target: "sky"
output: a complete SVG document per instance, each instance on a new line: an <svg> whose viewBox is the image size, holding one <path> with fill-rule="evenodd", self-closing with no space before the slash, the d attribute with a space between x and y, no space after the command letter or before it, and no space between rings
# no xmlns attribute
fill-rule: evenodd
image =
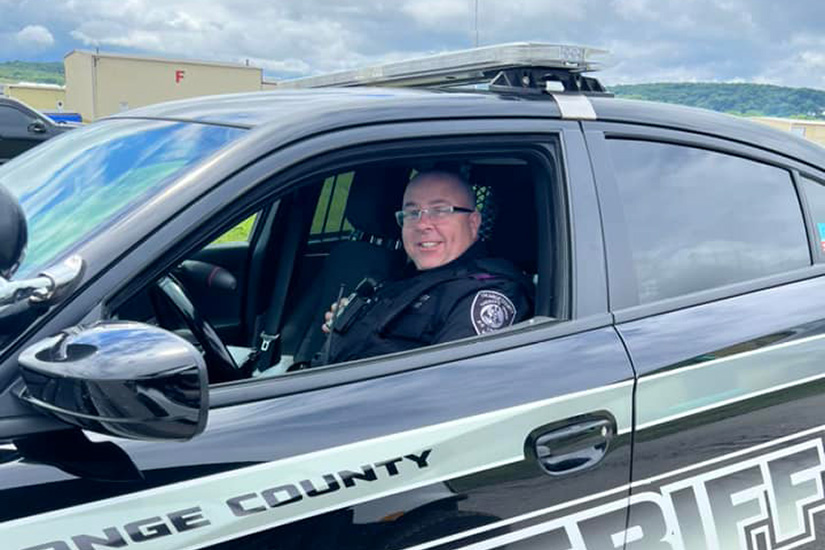
<svg viewBox="0 0 825 550"><path fill-rule="evenodd" d="M59 61L74 49L164 57L247 63L263 68L267 79L289 78L353 68L496 43L531 41L582 45L609 50L611 66L599 76L608 85L648 82L748 82L825 89L825 0L207 0L0 0L0 61Z"/></svg>

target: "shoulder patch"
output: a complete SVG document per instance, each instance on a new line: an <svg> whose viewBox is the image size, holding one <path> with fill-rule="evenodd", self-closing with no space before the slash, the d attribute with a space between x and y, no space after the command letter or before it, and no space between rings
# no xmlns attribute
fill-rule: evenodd
<svg viewBox="0 0 825 550"><path fill-rule="evenodd" d="M500 292L489 290L481 290L476 294L472 303L471 312L471 318L472 324L477 334L486 334L499 329L512 325L516 316L516 309L513 303L507 296Z"/></svg>

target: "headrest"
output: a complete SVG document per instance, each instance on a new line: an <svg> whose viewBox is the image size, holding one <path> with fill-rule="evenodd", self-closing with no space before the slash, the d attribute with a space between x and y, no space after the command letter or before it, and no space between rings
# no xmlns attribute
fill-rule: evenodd
<svg viewBox="0 0 825 550"><path fill-rule="evenodd" d="M27 228L26 219L21 207L13 195L7 191L4 187L0 186L0 240L0 277L10 278L22 260L27 243Z"/></svg>
<svg viewBox="0 0 825 550"><path fill-rule="evenodd" d="M395 221L394 212L401 208L405 186L409 178L409 168L385 165L374 165L357 170L351 183L345 211L346 219L355 229L371 235L400 240L400 229Z"/></svg>
<svg viewBox="0 0 825 550"><path fill-rule="evenodd" d="M537 268L538 234L536 205L532 174L528 165L475 165L471 177L471 183L476 187L485 187L493 204L484 207L493 211L495 217L485 239L490 256L509 259L528 273L535 273Z"/></svg>

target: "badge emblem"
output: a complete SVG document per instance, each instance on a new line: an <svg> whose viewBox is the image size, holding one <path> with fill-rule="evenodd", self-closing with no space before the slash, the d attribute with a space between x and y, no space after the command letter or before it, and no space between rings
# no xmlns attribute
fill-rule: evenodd
<svg viewBox="0 0 825 550"><path fill-rule="evenodd" d="M471 309L471 320L474 328L477 334L484 334L512 325L516 315L516 308L510 299L505 295L497 291L483 290L477 293L473 301Z"/></svg>

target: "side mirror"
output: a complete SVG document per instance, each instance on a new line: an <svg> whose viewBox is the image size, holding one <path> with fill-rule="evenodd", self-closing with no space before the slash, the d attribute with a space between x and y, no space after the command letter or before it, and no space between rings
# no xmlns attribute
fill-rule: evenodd
<svg viewBox="0 0 825 550"><path fill-rule="evenodd" d="M41 134L46 132L47 128L44 122L39 120L35 120L28 125L28 130L30 133Z"/></svg>
<svg viewBox="0 0 825 550"><path fill-rule="evenodd" d="M74 328L36 343L23 351L18 359L25 386L20 398L42 411L70 424L99 433L140 440L187 440L202 432L206 425L208 410L208 387L206 366L201 354L186 340L160 328L140 323L123 321L100 323L84 329Z"/></svg>
<svg viewBox="0 0 825 550"><path fill-rule="evenodd" d="M0 277L10 279L16 269L22 261L27 243L27 225L25 216L21 207L13 195L0 185Z"/></svg>

